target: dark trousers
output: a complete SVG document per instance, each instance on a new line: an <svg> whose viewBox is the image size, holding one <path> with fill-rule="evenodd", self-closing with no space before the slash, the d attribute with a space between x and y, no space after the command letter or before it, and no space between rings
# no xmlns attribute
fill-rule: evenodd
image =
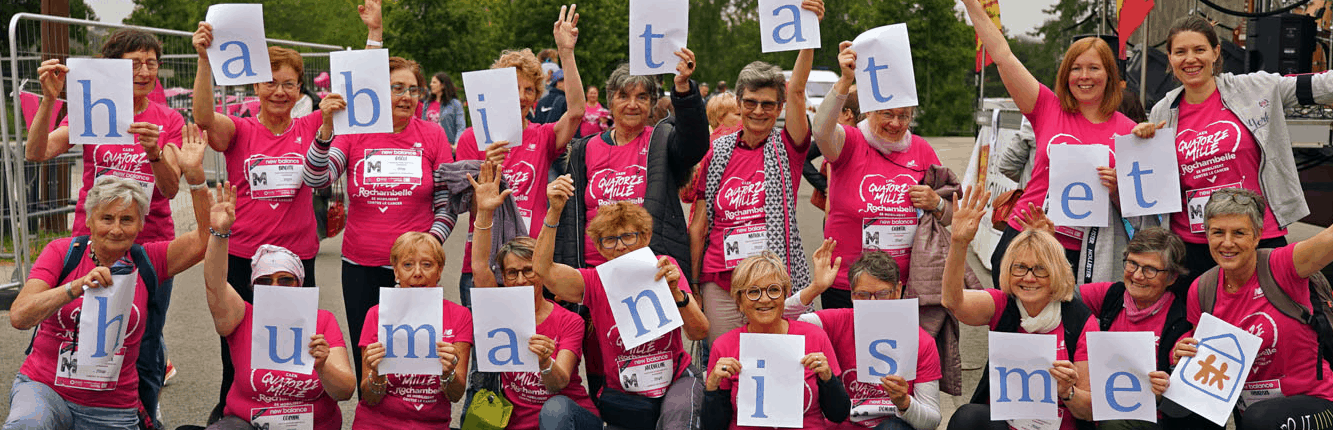
<svg viewBox="0 0 1333 430"><path fill-rule="evenodd" d="M1320 398L1302 395L1279 398L1262 401L1250 406L1243 414L1237 416L1237 423L1236 428L1240 430L1263 429L1283 429L1316 430L1333 428L1333 402Z"/></svg>
<svg viewBox="0 0 1333 430"><path fill-rule="evenodd" d="M228 263L227 282L235 289L245 302L253 304L253 291L251 283L251 259L228 255ZM225 405L227 396L235 376L235 369L231 359L230 350L226 338L221 338L221 360L223 372L219 396L218 405L213 413L220 416L222 409ZM305 272L304 285L308 287L316 287L315 258L302 260Z"/></svg>
<svg viewBox="0 0 1333 430"><path fill-rule="evenodd" d="M342 287L345 311L348 322L348 335L353 341L348 345L356 347L348 349L353 352L354 368L358 381L362 381L362 359L361 348L357 346L365 321L366 315L370 308L379 303L379 288L395 288L396 282L394 273L392 269L374 266L364 266L351 263L344 260L342 264Z"/></svg>
<svg viewBox="0 0 1333 430"><path fill-rule="evenodd" d="M136 362L139 377L139 390L141 401L146 411L160 427L162 418L157 414L159 395L164 382L166 367L166 352L163 331L173 288L174 278L169 278L160 282L155 293L150 299L144 332L141 337L140 354Z"/></svg>

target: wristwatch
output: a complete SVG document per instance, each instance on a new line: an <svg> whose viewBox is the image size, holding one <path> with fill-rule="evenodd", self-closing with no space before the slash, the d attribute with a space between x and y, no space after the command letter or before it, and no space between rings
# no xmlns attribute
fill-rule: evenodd
<svg viewBox="0 0 1333 430"><path fill-rule="evenodd" d="M1060 399L1065 402L1071 401L1074 396L1075 392L1075 387L1070 386L1072 387L1071 388L1068 395L1065 396L1061 396Z"/></svg>
<svg viewBox="0 0 1333 430"><path fill-rule="evenodd" d="M675 302L676 306L679 308L683 308L687 306L690 302L690 294L681 292L685 299Z"/></svg>

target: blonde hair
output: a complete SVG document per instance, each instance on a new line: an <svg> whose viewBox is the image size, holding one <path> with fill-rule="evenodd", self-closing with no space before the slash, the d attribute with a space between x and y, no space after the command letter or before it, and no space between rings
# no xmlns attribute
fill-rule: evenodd
<svg viewBox="0 0 1333 430"><path fill-rule="evenodd" d="M706 113L709 126L715 129L720 126L720 122L723 116L729 112L735 112L739 114L740 110L736 95L730 92L717 94L706 103Z"/></svg>
<svg viewBox="0 0 1333 430"><path fill-rule="evenodd" d="M588 224L586 228L586 234L596 242L605 234L620 227L629 228L641 233L642 237L640 240L650 239L653 227L651 215L641 206L628 202L621 202L600 206L596 215Z"/></svg>
<svg viewBox="0 0 1333 430"><path fill-rule="evenodd" d="M1016 236L1005 251L1000 268L1000 288L1007 295L1014 296L1013 283L1015 279L1011 274L1011 267L1014 263L1015 256L1022 252L1031 252L1039 265L1047 269L1050 279L1050 287L1052 291L1052 299L1063 302L1072 300L1075 284L1075 279L1064 253L1064 248L1054 236L1043 230L1029 229Z"/></svg>
<svg viewBox="0 0 1333 430"><path fill-rule="evenodd" d="M390 259L392 265L396 266L399 261L406 256L407 253L424 248L437 264L442 267L446 261L446 254L440 243L431 235L423 232L409 231L399 236L392 245Z"/></svg>
<svg viewBox="0 0 1333 430"><path fill-rule="evenodd" d="M731 294L734 301L739 301L743 293L753 282L771 276L778 277L778 282L784 290L784 296L790 295L792 290L792 283L785 263L774 253L770 251L765 251L760 254L749 257L741 261L733 272L731 283Z"/></svg>
<svg viewBox="0 0 1333 430"><path fill-rule="evenodd" d="M1123 94L1121 87L1121 78L1115 55L1109 45L1099 37L1086 37L1074 42L1066 51L1058 70L1055 92L1060 100L1063 110L1070 113L1079 113L1079 102L1069 90L1069 84L1072 67L1075 60L1084 53L1090 50L1095 50L1107 74L1107 79L1099 108L1099 112L1104 115L1111 115L1115 113L1120 104Z"/></svg>
<svg viewBox="0 0 1333 430"><path fill-rule="evenodd" d="M545 85L546 78L541 68L541 64L530 49L525 48L521 50L506 50L502 52L499 58L491 65L490 69L495 69L511 67L515 68L519 79L528 80L534 83L540 92Z"/></svg>

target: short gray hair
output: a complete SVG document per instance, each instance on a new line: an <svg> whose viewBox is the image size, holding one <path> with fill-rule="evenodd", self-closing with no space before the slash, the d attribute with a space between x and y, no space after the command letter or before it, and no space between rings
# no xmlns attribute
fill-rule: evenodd
<svg viewBox="0 0 1333 430"><path fill-rule="evenodd" d="M1204 223L1206 229L1210 220L1216 216L1231 215L1245 215L1249 217L1256 235L1263 231L1263 225L1264 213L1267 207L1266 202L1262 196L1255 192L1244 188L1224 188L1213 192L1204 208Z"/></svg>
<svg viewBox="0 0 1333 430"><path fill-rule="evenodd" d="M1189 271L1184 264L1186 249L1181 238L1165 228L1159 227L1148 227L1138 231L1128 243L1123 254L1126 258L1131 253L1139 254L1156 253L1160 255L1165 265L1166 270L1177 275L1186 275Z"/></svg>
<svg viewBox="0 0 1333 430"><path fill-rule="evenodd" d="M848 278L850 289L855 289L859 275L866 274L887 283L898 285L901 292L900 277L900 268L892 256L885 252L876 250L864 252L851 266L848 272Z"/></svg>
<svg viewBox="0 0 1333 430"><path fill-rule="evenodd" d="M150 200L149 195L139 183L130 179L108 175L97 178L94 184L89 190L84 201L84 211L90 216L96 210L111 202L124 201L137 205L141 218L148 216Z"/></svg>
<svg viewBox="0 0 1333 430"><path fill-rule="evenodd" d="M786 80L781 67L761 61L754 61L743 68L740 72L736 81L735 90L738 99L743 97L746 91L756 91L766 88L776 88L779 102L785 102Z"/></svg>
<svg viewBox="0 0 1333 430"><path fill-rule="evenodd" d="M659 82L655 75L630 75L630 68L628 63L623 63L613 71L606 81L605 86L607 93L608 105L613 97L619 92L636 86L640 86L649 94L650 100L650 109L654 106L661 95L661 90Z"/></svg>

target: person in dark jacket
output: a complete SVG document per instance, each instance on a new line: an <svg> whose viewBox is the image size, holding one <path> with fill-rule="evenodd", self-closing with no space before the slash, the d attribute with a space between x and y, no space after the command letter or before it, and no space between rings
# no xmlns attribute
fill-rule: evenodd
<svg viewBox="0 0 1333 430"><path fill-rule="evenodd" d="M556 122L563 116L566 110L566 99L564 81L564 74L563 70L556 70L552 75L551 84L546 95L539 100L532 114L534 119L532 122L542 124Z"/></svg>

